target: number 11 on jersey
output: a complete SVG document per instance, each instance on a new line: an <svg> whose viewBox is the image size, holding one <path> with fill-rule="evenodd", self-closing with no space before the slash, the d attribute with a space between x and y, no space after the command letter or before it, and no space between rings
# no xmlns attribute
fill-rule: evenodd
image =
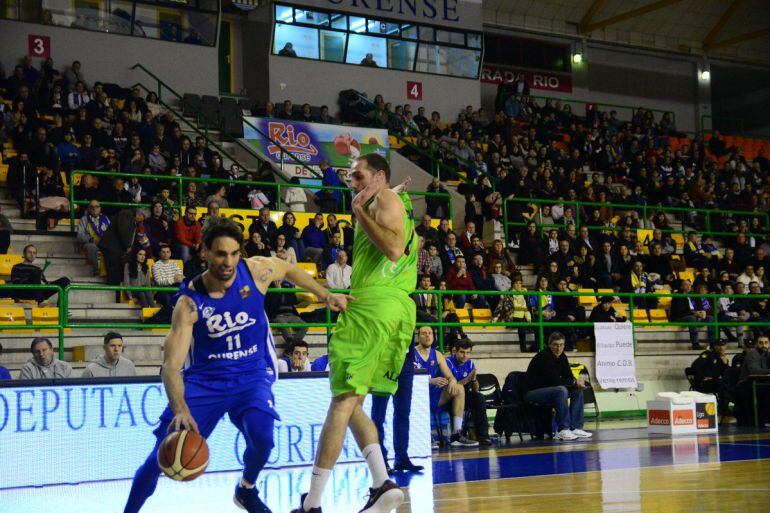
<svg viewBox="0 0 770 513"><path fill-rule="evenodd" d="M225 339L228 345L228 351L232 351L235 349L240 349L241 347L240 334L237 334L233 336L229 336Z"/></svg>

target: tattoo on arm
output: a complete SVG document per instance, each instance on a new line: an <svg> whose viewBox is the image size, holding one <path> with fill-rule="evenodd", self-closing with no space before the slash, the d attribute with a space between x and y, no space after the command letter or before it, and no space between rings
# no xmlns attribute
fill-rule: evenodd
<svg viewBox="0 0 770 513"><path fill-rule="evenodd" d="M273 273L273 269L271 268L267 268L260 270L258 276L258 280L264 282L271 281L271 276Z"/></svg>

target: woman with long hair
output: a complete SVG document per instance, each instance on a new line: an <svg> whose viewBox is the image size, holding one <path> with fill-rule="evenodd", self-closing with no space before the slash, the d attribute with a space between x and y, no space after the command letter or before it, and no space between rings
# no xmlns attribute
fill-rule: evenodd
<svg viewBox="0 0 770 513"><path fill-rule="evenodd" d="M301 232L296 226L296 216L291 212L286 212L283 216L281 226L277 229L277 234L282 234L285 236L288 246L294 249L295 254L298 261L304 261L305 253L305 248L304 243L301 238Z"/></svg>
<svg viewBox="0 0 770 513"><path fill-rule="evenodd" d="M149 267L147 263L147 253L145 249L140 249L131 255L130 261L125 264L124 269L124 273L123 286L130 287L150 287ZM153 293L149 291L129 291L130 297L138 301L142 307L149 307L153 305Z"/></svg>

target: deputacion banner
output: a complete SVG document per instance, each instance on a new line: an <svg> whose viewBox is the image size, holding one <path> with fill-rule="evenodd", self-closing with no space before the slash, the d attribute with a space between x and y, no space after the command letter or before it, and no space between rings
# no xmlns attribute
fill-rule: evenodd
<svg viewBox="0 0 770 513"><path fill-rule="evenodd" d="M633 339L633 325L629 322L621 323L596 323L594 327L596 342L596 378L601 387L605 389L618 388L637 388L637 383Z"/></svg>
<svg viewBox="0 0 770 513"><path fill-rule="evenodd" d="M0 489L6 488L131 478L152 449L155 440L152 433L167 402L162 384L158 381L149 383L72 385L0 388ZM315 378L281 379L274 385L276 408L282 419L274 428L275 445L267 465L271 468L312 464L330 399L328 377ZM244 447L243 437L225 415L208 440L211 455L208 471L241 470ZM431 455L428 375L414 376L414 388L410 421L410 457L426 457ZM364 461L352 436L348 433L339 462ZM392 401L385 421L386 445L392 455ZM367 397L366 412L370 411L371 400Z"/></svg>
<svg viewBox="0 0 770 513"><path fill-rule="evenodd" d="M297 158L301 162L309 166L319 166L324 159L333 167L349 168L352 160L362 154L376 152L388 159L389 141L387 131L383 129L366 128L323 124L266 118L247 117L244 126L244 140L264 155L278 163L282 161L288 164L293 164L294 160L284 154L282 160L281 149L274 141ZM267 138L249 124L259 129Z"/></svg>

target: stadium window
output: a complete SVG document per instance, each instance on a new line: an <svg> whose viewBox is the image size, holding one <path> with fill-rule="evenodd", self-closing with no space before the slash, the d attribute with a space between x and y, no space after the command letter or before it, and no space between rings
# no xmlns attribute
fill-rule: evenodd
<svg viewBox="0 0 770 513"><path fill-rule="evenodd" d="M413 42L398 40L388 40L388 67L394 69L412 71L414 66L415 54L416 56L417 43Z"/></svg>
<svg viewBox="0 0 770 513"><path fill-rule="evenodd" d="M321 60L344 63L346 40L346 34L340 32L334 31L320 30L320 50Z"/></svg>
<svg viewBox="0 0 770 513"><path fill-rule="evenodd" d="M418 27L414 25L408 24L403 24L401 27L401 37L404 39L414 40L418 39Z"/></svg>
<svg viewBox="0 0 770 513"><path fill-rule="evenodd" d="M327 27L329 24L329 14L305 10L296 8L294 14L294 22L297 23L312 25Z"/></svg>
<svg viewBox="0 0 770 513"><path fill-rule="evenodd" d="M348 23L348 16L339 14L334 13L336 14L331 14L331 27L334 29L347 30L348 28L347 21Z"/></svg>
<svg viewBox="0 0 770 513"><path fill-rule="evenodd" d="M293 8L288 6L276 5L275 8L275 19L280 22L287 23L293 23Z"/></svg>
<svg viewBox="0 0 770 513"><path fill-rule="evenodd" d="M366 32L366 19L361 17L349 16L349 28L350 32L358 33L362 33Z"/></svg>
<svg viewBox="0 0 770 513"><path fill-rule="evenodd" d="M319 59L318 29L282 24L276 24L275 29L273 53L277 54L284 48L287 43L291 43L296 56L306 58L315 59Z"/></svg>
<svg viewBox="0 0 770 513"><path fill-rule="evenodd" d="M467 46L473 48L480 49L482 45L482 38L481 34L467 33Z"/></svg>
<svg viewBox="0 0 770 513"><path fill-rule="evenodd" d="M435 40L435 30L430 27L423 27L421 26L419 30L419 39L422 41L431 41L431 42Z"/></svg>
<svg viewBox="0 0 770 513"><path fill-rule="evenodd" d="M386 41L384 38L355 34L350 34L348 44L346 63L351 64L359 64L365 59L367 54L372 54L374 60L379 67L385 67L387 60L387 52Z"/></svg>
<svg viewBox="0 0 770 513"><path fill-rule="evenodd" d="M465 34L461 32L448 31L440 30L436 30L436 41L443 43L447 43L459 45L465 45Z"/></svg>

